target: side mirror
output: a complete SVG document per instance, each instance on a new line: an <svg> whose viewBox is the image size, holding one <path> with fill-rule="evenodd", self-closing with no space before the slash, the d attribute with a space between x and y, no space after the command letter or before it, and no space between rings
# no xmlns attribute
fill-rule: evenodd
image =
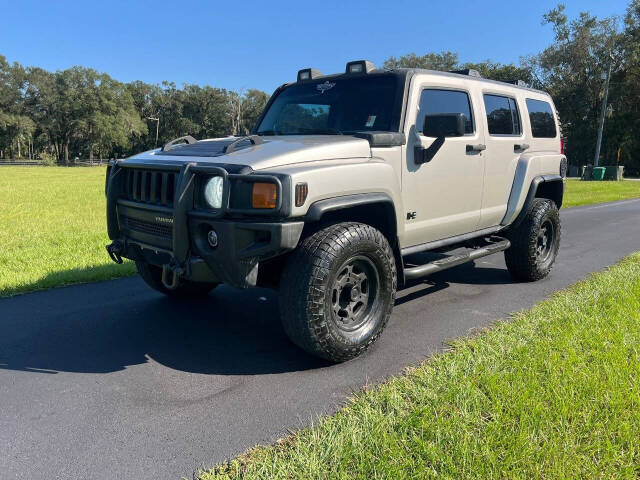
<svg viewBox="0 0 640 480"><path fill-rule="evenodd" d="M459 137L465 135L465 115L461 113L444 113L442 114L426 115L424 119L422 133L428 137L435 137L436 139L428 148L424 148L419 144L414 147L414 159L417 164L423 164L431 161L442 146L446 137Z"/></svg>
<svg viewBox="0 0 640 480"><path fill-rule="evenodd" d="M441 114L426 115L424 119L423 127L422 131L425 136L438 138L443 137L455 137L464 136L465 132L465 122L466 118L464 114L460 113L443 113Z"/></svg>

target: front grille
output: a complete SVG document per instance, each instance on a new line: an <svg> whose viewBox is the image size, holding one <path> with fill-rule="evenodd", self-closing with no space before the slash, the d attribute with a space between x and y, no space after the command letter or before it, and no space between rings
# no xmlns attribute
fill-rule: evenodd
<svg viewBox="0 0 640 480"><path fill-rule="evenodd" d="M125 175L123 195L127 200L172 208L177 187L178 173L176 172L157 171L134 168L129 168L124 170Z"/></svg>
<svg viewBox="0 0 640 480"><path fill-rule="evenodd" d="M120 219L123 222L124 226L132 230L144 233L167 238L172 239L172 226L148 221L125 216Z"/></svg>

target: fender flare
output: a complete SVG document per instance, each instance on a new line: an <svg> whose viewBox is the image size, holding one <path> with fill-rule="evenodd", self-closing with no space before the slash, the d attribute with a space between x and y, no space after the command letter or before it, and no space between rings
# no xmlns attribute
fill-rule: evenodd
<svg viewBox="0 0 640 480"><path fill-rule="evenodd" d="M384 193L366 193L362 194L355 194L335 197L316 201L310 206L305 217L305 221L312 222L318 221L327 213L333 211L362 206L369 204L385 203L391 207L395 215L395 209L393 201L390 196ZM397 219L393 218L393 224L395 228Z"/></svg>
<svg viewBox="0 0 640 480"><path fill-rule="evenodd" d="M515 218L510 221L508 212L507 214L501 223L506 226L511 227L517 226L524 218L527 214L535 198L537 198L537 192L546 185L557 184L559 183L561 190L560 201L559 199L558 208L560 208L562 204L562 198L564 191L564 180L562 176L558 174L549 174L534 177L531 182L527 195L520 211L516 214L511 214Z"/></svg>
<svg viewBox="0 0 640 480"><path fill-rule="evenodd" d="M397 216L394 202L390 196L384 193L366 193L362 194L354 194L335 197L314 202L309 208L304 218L306 224L320 221L325 214L342 210L370 205L384 205L391 214L391 218L387 219L393 231L388 233L388 240L393 251L396 262L397 277L400 285L404 280L403 263L398 240L398 233ZM380 212L380 215L385 215L385 213Z"/></svg>

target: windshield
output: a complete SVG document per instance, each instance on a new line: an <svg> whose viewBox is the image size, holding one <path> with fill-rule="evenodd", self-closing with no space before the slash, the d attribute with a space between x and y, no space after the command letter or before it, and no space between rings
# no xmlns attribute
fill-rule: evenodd
<svg viewBox="0 0 640 480"><path fill-rule="evenodd" d="M401 100L397 100L400 80L398 76L385 74L348 78L340 77L291 85L281 92L270 106L257 130L257 134L268 135L340 134L361 131L397 131Z"/></svg>

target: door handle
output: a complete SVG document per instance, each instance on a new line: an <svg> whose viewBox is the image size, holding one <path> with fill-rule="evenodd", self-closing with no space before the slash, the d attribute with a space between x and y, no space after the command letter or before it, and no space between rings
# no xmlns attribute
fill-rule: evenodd
<svg viewBox="0 0 640 480"><path fill-rule="evenodd" d="M467 144L466 147L466 152L480 152L486 149L486 145L484 144L474 144L476 145Z"/></svg>
<svg viewBox="0 0 640 480"><path fill-rule="evenodd" d="M514 152L523 151L529 148L530 147L529 144L515 144L514 147Z"/></svg>

